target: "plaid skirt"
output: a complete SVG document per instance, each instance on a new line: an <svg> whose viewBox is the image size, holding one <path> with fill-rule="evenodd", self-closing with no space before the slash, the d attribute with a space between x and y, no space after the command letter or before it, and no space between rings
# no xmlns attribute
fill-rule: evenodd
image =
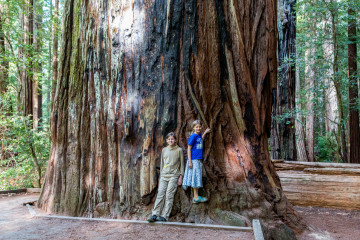
<svg viewBox="0 0 360 240"><path fill-rule="evenodd" d="M199 188L203 187L202 178L202 161L198 159L193 159L192 162L193 167L190 169L188 166L189 162L187 159L187 162L183 179L182 185L185 190L189 187L195 188Z"/></svg>

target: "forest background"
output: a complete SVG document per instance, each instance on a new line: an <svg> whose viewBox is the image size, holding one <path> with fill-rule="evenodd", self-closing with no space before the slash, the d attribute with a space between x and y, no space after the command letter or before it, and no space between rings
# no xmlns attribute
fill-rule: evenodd
<svg viewBox="0 0 360 240"><path fill-rule="evenodd" d="M277 88L273 92L273 112L271 136L269 140L269 149L272 159L282 159L296 161L311 161L353 163L360 163L359 150L360 146L359 117L359 76L356 64L360 61L358 43L360 2L347 0L318 0L314 1L302 0L295 1L287 0L278 0L278 77ZM0 136L1 142L0 165L0 190L3 190L41 186L50 151L50 115L57 82L58 56L63 2L58 0L43 1L39 0L0 0Z"/></svg>

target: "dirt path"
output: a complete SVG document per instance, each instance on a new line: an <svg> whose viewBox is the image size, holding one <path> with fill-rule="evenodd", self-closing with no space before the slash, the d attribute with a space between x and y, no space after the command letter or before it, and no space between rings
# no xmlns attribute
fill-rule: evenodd
<svg viewBox="0 0 360 240"><path fill-rule="evenodd" d="M94 222L74 220L49 219L39 218L32 218L26 206L23 206L22 203L38 199L38 194L20 194L11 196L4 195L0 196L0 239L8 240L13 239L87 239L124 239L129 240L134 239L172 239L176 240L185 239L240 239L249 240L253 239L253 234L249 232L243 232L223 230L201 229L153 225L135 224L128 224L112 222ZM40 213L38 209L35 210Z"/></svg>
<svg viewBox="0 0 360 240"><path fill-rule="evenodd" d="M27 208L22 203L38 199L38 194L18 194L12 196L4 195L0 195L0 239L84 239L173 239L215 239L219 240L228 239L240 239L249 240L253 239L253 234L248 232L241 232L224 230L200 229L153 225L135 224L128 224L113 222L94 222L74 220L49 219L39 218L32 218ZM312 227L312 231L307 231L298 237L299 240L356 240L360 239L360 211L339 210L335 209L315 207L298 207L296 209ZM39 209L36 209L37 213L41 213Z"/></svg>
<svg viewBox="0 0 360 240"><path fill-rule="evenodd" d="M295 208L303 217L308 224L312 226L312 231L308 231L304 232L301 236L297 236L299 240L339 240L337 239L346 240L360 240L360 211L354 211L334 209L329 208L315 207L304 207L296 206Z"/></svg>

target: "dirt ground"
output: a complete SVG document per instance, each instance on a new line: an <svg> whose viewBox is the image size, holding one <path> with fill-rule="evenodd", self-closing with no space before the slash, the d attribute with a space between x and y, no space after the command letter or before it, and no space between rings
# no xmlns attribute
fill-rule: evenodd
<svg viewBox="0 0 360 240"><path fill-rule="evenodd" d="M219 240L232 239L239 239L250 240L254 239L252 232L244 232L224 230L201 229L144 224L128 224L113 222L101 222L72 220L32 218L26 206L21 203L37 200L39 194L19 194L11 196L5 195L0 195L0 239L8 240L13 239L19 240L22 239L97 239L101 240L120 239L132 240L145 239L172 239L176 240L189 239L215 239ZM37 213L41 213L39 209L35 209Z"/></svg>
<svg viewBox="0 0 360 240"><path fill-rule="evenodd" d="M299 240L339 240L337 239L346 240L360 240L360 211L356 211L333 209L329 208L315 207L304 207L296 206L295 208L305 220L311 227L311 231L307 231L298 237Z"/></svg>
<svg viewBox="0 0 360 240"><path fill-rule="evenodd" d="M219 240L234 239L239 239L250 240L254 239L253 233L224 230L200 229L166 226L137 224L128 224L112 222L100 222L72 220L33 218L29 213L27 207L21 204L38 199L38 194L18 194L16 195L0 195L0 239L89 239L158 239L215 239ZM356 240L360 239L360 211L354 211L315 207L303 207L297 206L296 209L304 218L307 223L311 226L311 231L307 231L297 237L300 240ZM39 210L34 207L37 213L43 213Z"/></svg>

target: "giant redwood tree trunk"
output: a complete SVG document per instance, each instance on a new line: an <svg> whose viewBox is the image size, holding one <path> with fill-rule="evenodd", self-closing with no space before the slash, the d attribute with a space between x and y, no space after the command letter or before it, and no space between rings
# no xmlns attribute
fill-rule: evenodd
<svg viewBox="0 0 360 240"><path fill-rule="evenodd" d="M271 158L276 159L297 160L295 142L295 120L293 112L295 107L295 67L290 59L294 58L295 52L296 24L295 6L296 2L295 0L277 0L278 12L277 18L278 34L278 53L279 71L274 104L272 109L273 115L270 144L271 146Z"/></svg>
<svg viewBox="0 0 360 240"><path fill-rule="evenodd" d="M160 154L166 133L174 130L178 135L179 145L185 150L191 121L201 119L205 125L213 129L212 134L205 139L204 188L200 193L210 198L209 204L192 205L190 191L185 192L179 188L176 195L172 215L176 220L202 222L220 222L235 224L235 220L247 225L249 219L256 217L267 219L268 223L280 219L293 228L297 226L299 219L284 195L268 152L268 140L271 122L272 91L276 86L276 0L248 1L227 0L223 1L186 1L182 0L130 1L66 0L64 5L62 39L60 44L59 69L54 104L51 116L52 125L51 130L52 146L45 181L39 203L42 208L49 211L77 215L125 217L129 214L136 214L145 218L148 214L157 189Z"/></svg>

